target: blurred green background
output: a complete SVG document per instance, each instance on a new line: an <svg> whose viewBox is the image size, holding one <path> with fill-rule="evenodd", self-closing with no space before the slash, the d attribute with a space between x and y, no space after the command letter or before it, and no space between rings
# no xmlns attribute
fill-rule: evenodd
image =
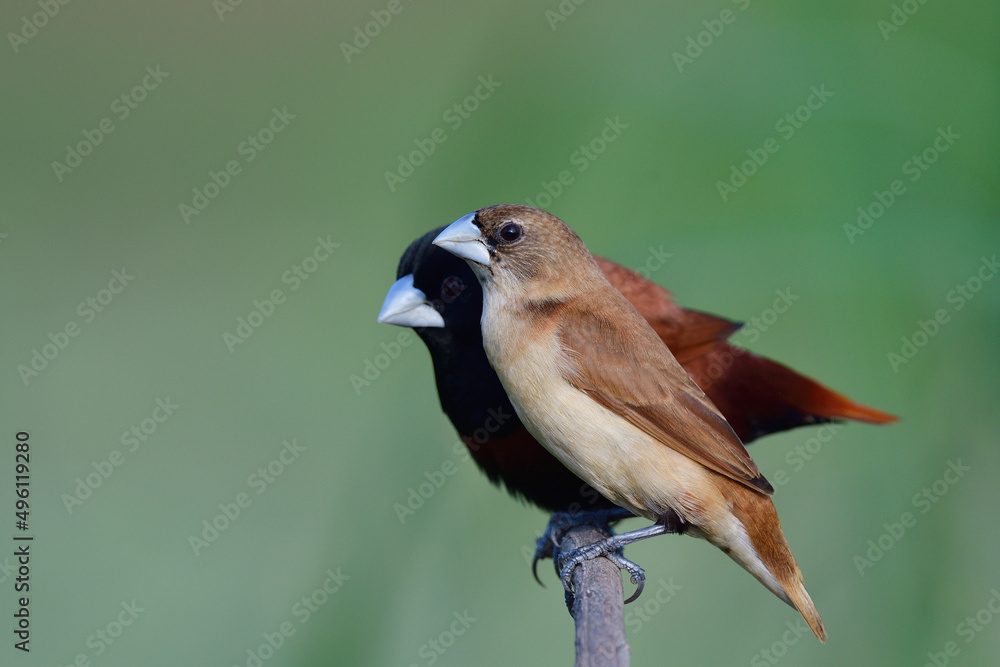
<svg viewBox="0 0 1000 667"><path fill-rule="evenodd" d="M438 407L428 355L419 341L402 348L368 385L354 382L403 331L374 321L402 250L418 235L483 206L503 202L540 204L572 225L594 251L634 268L645 267L685 305L742 320L764 316L780 289L799 297L787 312L734 340L902 418L890 428L850 424L818 448L818 428L803 429L758 441L751 451L765 475L788 474L773 499L831 638L826 646L790 631L799 617L716 550L697 540L661 538L628 548L650 577L646 595L627 610L634 665L996 664L1000 648L998 429L1000 286L992 260L1000 250L997 176L1000 51L997 3L761 3L745 0L663 6L640 2L314 3L209 0L157 3L19 1L3 5L0 260L2 347L0 522L0 663L14 665L484 665L571 664L573 627L549 564L538 588L524 556L548 518L492 487L454 447L457 437ZM31 433L31 652L14 649L14 440L18 430ZM403 522L393 508L451 464L456 470ZM248 316L258 326L239 344L228 338ZM945 321L929 336L913 335L942 308ZM620 127L611 144L596 141L609 119ZM906 511L913 516L901 537L890 534Z"/></svg>

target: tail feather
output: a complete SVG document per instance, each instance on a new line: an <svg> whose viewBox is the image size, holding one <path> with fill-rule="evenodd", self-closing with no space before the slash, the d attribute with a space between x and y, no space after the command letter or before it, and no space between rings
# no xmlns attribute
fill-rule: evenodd
<svg viewBox="0 0 1000 667"><path fill-rule="evenodd" d="M895 416L859 403L782 364L732 345L724 343L705 355L687 362L684 368L724 414L743 442L747 443L761 436L805 425L840 419L847 419L876 424L885 424L897 421Z"/></svg>
<svg viewBox="0 0 1000 667"><path fill-rule="evenodd" d="M807 624L821 642L826 642L826 631L821 617L805 587L802 575L783 535L777 513L770 498L735 484L728 484L725 493L732 503L733 515L742 523L746 540L732 540L725 545L719 545L729 556L752 574L773 593L800 612Z"/></svg>

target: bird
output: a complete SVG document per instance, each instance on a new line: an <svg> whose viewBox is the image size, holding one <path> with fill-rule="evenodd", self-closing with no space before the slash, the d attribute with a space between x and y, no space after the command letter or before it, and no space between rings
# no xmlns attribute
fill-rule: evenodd
<svg viewBox="0 0 1000 667"><path fill-rule="evenodd" d="M482 289L466 261L431 243L446 227L440 226L418 237L405 249L397 265L397 280L388 291L378 316L378 322L413 328L430 352L440 406L457 431L476 464L492 483L503 486L511 495L547 511L578 515L584 512L612 510L617 507L564 466L524 428L486 356L481 333ZM858 403L781 364L726 342L742 325L738 322L679 306L669 291L630 269L597 255L594 259L606 277L645 318L689 374L717 406L745 445L768 434L798 427L845 419L883 425L897 421L895 416Z"/></svg>
<svg viewBox="0 0 1000 667"><path fill-rule="evenodd" d="M773 490L724 416L684 369L646 320L606 278L580 237L560 219L539 209L517 205L496 205L463 216L443 230L432 242L468 262L483 290L481 329L485 353L521 421L534 438L565 466L616 505L654 522L652 527L607 539L605 549L584 548L586 559L641 538L675 531L705 539L728 555L783 601L797 609L817 638L825 643L826 631L782 531L771 496ZM570 558L569 569L579 561L580 555Z"/></svg>

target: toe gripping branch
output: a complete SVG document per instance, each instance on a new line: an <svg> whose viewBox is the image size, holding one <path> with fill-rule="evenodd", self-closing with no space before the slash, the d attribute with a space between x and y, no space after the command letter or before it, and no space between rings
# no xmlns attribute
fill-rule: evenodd
<svg viewBox="0 0 1000 667"><path fill-rule="evenodd" d="M588 525L596 526L611 535L607 539L560 554L554 563L567 595L567 603L571 602L573 594L572 583L572 573L576 566L588 560L602 556L606 557L619 568L628 572L632 583L636 585L636 590L624 603L629 604L640 596L644 587L645 574L643 568L622 556L623 546L645 539L663 534L683 532L684 523L675 513L667 512L657 524L615 536L609 523L634 516L631 512L620 508L610 510L579 513L558 512L553 514L544 534L538 541L532 564L532 572L539 584L544 586L537 575L537 564L539 560L555 556L556 549L567 531L575 526Z"/></svg>

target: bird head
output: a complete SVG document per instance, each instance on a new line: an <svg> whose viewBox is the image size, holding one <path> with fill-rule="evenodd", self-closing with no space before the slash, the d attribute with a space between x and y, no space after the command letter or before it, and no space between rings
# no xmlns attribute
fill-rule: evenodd
<svg viewBox="0 0 1000 667"><path fill-rule="evenodd" d="M495 205L464 216L445 228L432 243L466 260L487 292L516 288L527 295L542 287L551 297L560 292L568 295L581 288L571 280L580 277L580 266L591 266L596 275L601 274L583 241L560 219L542 210L522 205Z"/></svg>

